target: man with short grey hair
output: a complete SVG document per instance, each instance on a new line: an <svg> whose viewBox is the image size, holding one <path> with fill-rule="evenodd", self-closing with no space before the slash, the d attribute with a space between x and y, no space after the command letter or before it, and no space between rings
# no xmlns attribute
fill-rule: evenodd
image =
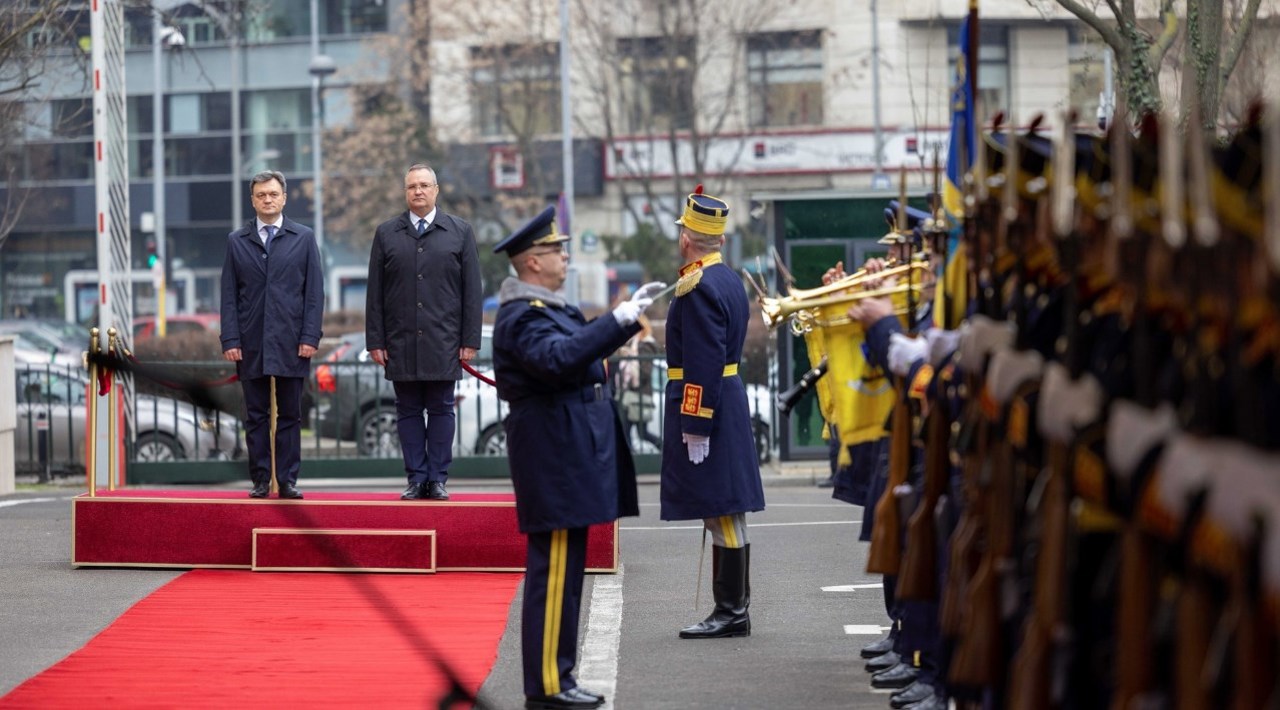
<svg viewBox="0 0 1280 710"><path fill-rule="evenodd" d="M310 370L310 360L319 345L324 304L322 263L313 230L282 215L287 200L285 175L275 170L256 173L250 181L250 194L256 217L228 235L221 284L221 339L225 360L235 362L246 402L246 443L253 486L250 497L267 498L273 478L278 484L280 498L299 499L303 497L296 487L301 455L301 399L304 381Z"/></svg>

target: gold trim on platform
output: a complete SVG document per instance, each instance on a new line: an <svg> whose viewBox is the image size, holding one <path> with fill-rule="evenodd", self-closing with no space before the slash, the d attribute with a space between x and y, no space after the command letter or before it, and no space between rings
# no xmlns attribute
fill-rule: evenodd
<svg viewBox="0 0 1280 710"><path fill-rule="evenodd" d="M252 528L251 560L250 569L254 571L269 572L361 572L431 574L437 572L436 563L437 539L435 530L368 529ZM407 536L425 537L429 539L430 553L430 564L427 568L405 567L323 567L301 566L295 567L273 566L261 566L257 564L259 532L266 535L319 535L340 536L344 535Z"/></svg>

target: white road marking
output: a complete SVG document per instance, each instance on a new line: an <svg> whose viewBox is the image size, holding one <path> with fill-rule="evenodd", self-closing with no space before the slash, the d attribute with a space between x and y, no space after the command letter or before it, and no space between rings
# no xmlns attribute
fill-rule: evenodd
<svg viewBox="0 0 1280 710"><path fill-rule="evenodd" d="M5 501L0 501L0 507L9 507L23 504L55 501L64 500L70 500L70 498L43 497L41 498L18 499Z"/></svg>
<svg viewBox="0 0 1280 710"><path fill-rule="evenodd" d="M891 627L885 627L878 624L848 624L843 626L846 634L855 635L879 635L886 631L890 630Z"/></svg>
<svg viewBox="0 0 1280 710"><path fill-rule="evenodd" d="M775 527L809 526L824 525L860 525L862 520L852 521L820 521L785 523L748 523L748 529ZM692 526L624 526L620 530L656 531L665 530L700 530L704 526L699 524Z"/></svg>
<svg viewBox="0 0 1280 710"><path fill-rule="evenodd" d="M578 679L581 686L590 691L604 694L607 700L602 707L612 709L617 685L618 659L623 601L622 586L625 566L620 564L615 575L594 575L587 627L578 665Z"/></svg>
<svg viewBox="0 0 1280 710"><path fill-rule="evenodd" d="M868 583L864 584L839 585L831 586L820 587L823 592L848 592L863 589L879 589L883 588L883 583Z"/></svg>

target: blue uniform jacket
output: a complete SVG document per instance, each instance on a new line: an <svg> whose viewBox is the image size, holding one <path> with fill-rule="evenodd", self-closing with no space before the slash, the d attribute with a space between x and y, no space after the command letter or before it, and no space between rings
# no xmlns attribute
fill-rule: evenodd
<svg viewBox="0 0 1280 710"><path fill-rule="evenodd" d="M666 353L669 367L683 369L682 379L669 379L666 390L661 485L661 517L665 520L699 519L762 510L765 505L746 389L740 375L724 376L725 366L740 364L750 314L744 284L733 270L719 261L718 253L701 260L701 276L691 291L677 296L670 306L666 326ZM710 454L697 466L689 461L683 434L710 435ZM696 262L682 269L682 277L689 272Z"/></svg>
<svg viewBox="0 0 1280 710"><path fill-rule="evenodd" d="M309 375L310 359L298 357L298 346L303 343L317 348L321 339L324 295L321 259L312 229L286 218L271 243L269 255L256 230L256 218L229 234L221 277L221 341L223 349L241 348L243 359L236 365L240 379L274 376L301 378Z"/></svg>
<svg viewBox="0 0 1280 710"><path fill-rule="evenodd" d="M638 515L635 468L608 385L603 361L639 330L638 324L623 329L610 314L588 322L577 308L536 299L506 300L499 309L493 333L494 365L499 397L510 403L510 413L504 422L520 532L528 534L609 522L621 517Z"/></svg>

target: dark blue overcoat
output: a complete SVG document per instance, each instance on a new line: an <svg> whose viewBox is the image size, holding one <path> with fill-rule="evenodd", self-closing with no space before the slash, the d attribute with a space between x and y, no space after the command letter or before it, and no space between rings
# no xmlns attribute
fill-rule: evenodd
<svg viewBox="0 0 1280 710"><path fill-rule="evenodd" d="M589 526L639 514L634 464L623 434L622 424L607 384L604 360L639 330L639 326L622 327L608 314L587 323L579 309L531 298L505 301L498 311L493 335L494 363L499 396L511 405L505 424L510 468L517 505L518 525L523 534Z"/></svg>
<svg viewBox="0 0 1280 710"><path fill-rule="evenodd" d="M747 394L740 375L725 375L725 367L740 364L750 314L744 286L738 274L721 262L719 252L681 269L682 279L700 268L695 287L687 292L678 287L666 320L666 349L669 373L680 374L669 379L666 390L661 483L661 517L665 520L699 519L762 510L765 504ZM690 463L682 434L686 433L710 437L710 453L701 464Z"/></svg>
<svg viewBox="0 0 1280 710"><path fill-rule="evenodd" d="M318 347L322 334L324 294L321 258L312 229L285 217L281 230L273 238L269 254L256 231L256 218L229 234L221 278L221 341L223 350L241 348L243 358L236 366L241 380L269 376L302 378L309 375L310 360L297 356L300 343Z"/></svg>

